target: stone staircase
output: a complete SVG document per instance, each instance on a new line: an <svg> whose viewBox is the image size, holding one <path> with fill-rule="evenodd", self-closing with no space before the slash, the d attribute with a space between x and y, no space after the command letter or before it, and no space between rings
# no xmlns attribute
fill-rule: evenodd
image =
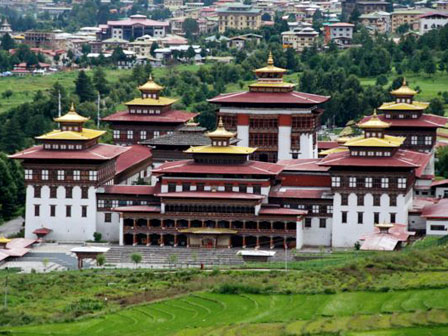
<svg viewBox="0 0 448 336"><path fill-rule="evenodd" d="M209 266L230 265L236 265L244 263L241 257L235 255L241 248L219 249L210 249L161 247L117 246L112 246L106 254L106 264L132 263L131 256L134 253L139 253L142 257L141 264L166 265L174 263L178 265L198 266L202 264ZM285 251L280 249L275 249L276 254L270 261L285 261ZM292 260L293 256L288 250L288 260Z"/></svg>

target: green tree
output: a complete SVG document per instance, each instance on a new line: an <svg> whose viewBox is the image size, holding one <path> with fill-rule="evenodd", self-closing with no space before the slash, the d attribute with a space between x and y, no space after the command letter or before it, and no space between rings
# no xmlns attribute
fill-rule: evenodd
<svg viewBox="0 0 448 336"><path fill-rule="evenodd" d="M186 52L185 56L190 60L194 58L196 54L196 53L193 47L191 46L190 45Z"/></svg>
<svg viewBox="0 0 448 336"><path fill-rule="evenodd" d="M93 74L93 82L95 89L102 95L106 95L109 91L109 85L104 69L101 67L96 67Z"/></svg>
<svg viewBox="0 0 448 336"><path fill-rule="evenodd" d="M292 48L287 48L286 53L285 51L286 61L286 69L294 71L297 67L298 63L298 59L297 59L295 50Z"/></svg>
<svg viewBox="0 0 448 336"><path fill-rule="evenodd" d="M443 146L445 147L440 147L437 151L436 156L437 158L435 166L436 174L443 177L448 178L448 146Z"/></svg>
<svg viewBox="0 0 448 336"><path fill-rule="evenodd" d="M75 82L75 91L78 96L79 96L80 102L89 101L93 101L96 97L97 95L95 93L93 85L89 76L82 70L79 73L77 78Z"/></svg>
<svg viewBox="0 0 448 336"><path fill-rule="evenodd" d="M136 267L142 260L142 255L139 253L135 253L131 254L131 260L135 263Z"/></svg>
<svg viewBox="0 0 448 336"><path fill-rule="evenodd" d="M12 90L8 89L6 91L2 92L2 98L7 99L8 99L13 96L13 92L14 93Z"/></svg>
<svg viewBox="0 0 448 336"><path fill-rule="evenodd" d="M3 50L9 50L15 48L15 43L14 41L9 34L4 34L2 38L0 43Z"/></svg>
<svg viewBox="0 0 448 336"><path fill-rule="evenodd" d="M159 46L157 42L153 42L150 49L150 53L154 58L155 56L155 50L159 48Z"/></svg>
<svg viewBox="0 0 448 336"><path fill-rule="evenodd" d="M191 38L199 32L199 26L197 22L197 20L190 18L186 18L183 23L182 26L182 28L184 32L186 37L189 39Z"/></svg>
<svg viewBox="0 0 448 336"><path fill-rule="evenodd" d="M388 81L387 76L383 75L381 75L377 77L376 81L376 85L382 86L387 85Z"/></svg>
<svg viewBox="0 0 448 336"><path fill-rule="evenodd" d="M15 183L9 171L8 166L4 158L0 156L0 219L6 220L12 217L14 213L15 209Z"/></svg>
<svg viewBox="0 0 448 336"><path fill-rule="evenodd" d="M428 109L430 113L437 115L443 116L444 114L444 106L442 101L438 98L433 98L430 102L429 109Z"/></svg>
<svg viewBox="0 0 448 336"><path fill-rule="evenodd" d="M104 254L102 252L100 255L99 253L96 257L97 266L103 266L105 263L106 259Z"/></svg>

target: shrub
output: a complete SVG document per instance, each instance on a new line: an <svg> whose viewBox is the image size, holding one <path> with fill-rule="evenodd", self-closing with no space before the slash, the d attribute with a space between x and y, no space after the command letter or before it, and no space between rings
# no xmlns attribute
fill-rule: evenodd
<svg viewBox="0 0 448 336"><path fill-rule="evenodd" d="M142 260L142 255L139 253L135 253L131 254L131 259L136 265L140 263Z"/></svg>
<svg viewBox="0 0 448 336"><path fill-rule="evenodd" d="M97 265L99 266L103 266L105 262L105 258L106 259L104 254L98 254L96 258Z"/></svg>
<svg viewBox="0 0 448 336"><path fill-rule="evenodd" d="M100 242L102 238L102 234L98 232L94 232L93 235L95 243L96 242Z"/></svg>

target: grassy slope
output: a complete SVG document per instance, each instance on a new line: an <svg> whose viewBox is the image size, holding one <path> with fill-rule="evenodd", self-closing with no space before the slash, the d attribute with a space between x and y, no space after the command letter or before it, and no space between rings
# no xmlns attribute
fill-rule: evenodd
<svg viewBox="0 0 448 336"><path fill-rule="evenodd" d="M74 82L78 74L78 71L73 71L69 72L62 72L44 76L9 77L4 78L0 78L0 97L3 92L9 89L14 92L13 96L8 99L0 98L0 113L2 113L13 107L17 106L23 103L32 101L34 94L39 90L45 91L51 88L54 83L58 81L66 88L70 91L74 90L75 85ZM131 70L121 70L107 69L106 72L108 80L113 83L117 81L120 76L131 73ZM176 70L182 71L184 70L195 71L200 67L196 65L181 65L176 67ZM155 78L164 76L168 73L168 68L156 68L154 71Z"/></svg>
<svg viewBox="0 0 448 336"><path fill-rule="evenodd" d="M300 335L310 333L333 332L355 330L367 330L380 328L405 327L438 323L443 324L448 323L448 288L429 290L415 290L381 293L358 292L350 293L303 295L231 295L208 293L203 293L136 307L103 317L72 323L18 328L12 331L12 335L18 334L33 335L47 334L58 335L140 335L146 331L150 335L231 335L239 329L245 329L251 335L253 329L265 330L275 323L277 332L283 330L292 335Z"/></svg>

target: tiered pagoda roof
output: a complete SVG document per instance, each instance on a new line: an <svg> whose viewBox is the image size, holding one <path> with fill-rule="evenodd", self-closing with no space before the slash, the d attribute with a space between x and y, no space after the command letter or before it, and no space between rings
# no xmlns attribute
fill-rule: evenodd
<svg viewBox="0 0 448 336"><path fill-rule="evenodd" d="M105 131L84 128L83 125L89 119L78 114L72 104L70 111L63 116L53 119L60 124L59 129L54 130L41 136L35 138L44 144L29 148L10 156L10 158L17 159L35 159L50 160L54 159L81 160L108 160L114 158L130 149L128 148L98 143L99 137L105 133Z"/></svg>
<svg viewBox="0 0 448 336"><path fill-rule="evenodd" d="M171 109L172 104L178 100L160 95L164 87L153 81L151 74L148 80L145 84L138 87L141 93L141 97L134 99L124 104L129 108L125 111L119 111L111 115L104 117L102 120L110 122L140 122L169 123L184 123L197 115L186 111L174 110Z"/></svg>
<svg viewBox="0 0 448 336"><path fill-rule="evenodd" d="M270 52L267 63L267 66L254 70L258 81L249 85L249 91L233 93L223 94L208 100L210 103L240 103L263 104L282 104L286 105L290 104L309 105L314 105L324 103L331 97L293 91L295 84L284 82L283 75L288 71L282 68L276 67L271 53Z"/></svg>

